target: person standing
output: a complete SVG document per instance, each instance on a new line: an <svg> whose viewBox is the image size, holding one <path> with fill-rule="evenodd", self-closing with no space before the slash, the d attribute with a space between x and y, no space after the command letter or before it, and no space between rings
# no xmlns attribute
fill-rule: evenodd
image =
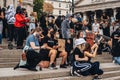
<svg viewBox="0 0 120 80"><path fill-rule="evenodd" d="M47 15L46 14L42 14L42 16L40 18L40 25L43 31L43 35L46 36L48 31L47 24L46 25L47 22L46 17L47 19Z"/></svg>
<svg viewBox="0 0 120 80"><path fill-rule="evenodd" d="M3 29L2 36L3 38L7 38L8 34L7 33L8 29L7 24L7 20L4 16L3 21ZM2 8L2 10L5 17L6 14L6 8Z"/></svg>
<svg viewBox="0 0 120 80"><path fill-rule="evenodd" d="M18 6L16 9L16 13L15 17L16 21L15 21L14 25L16 29L17 39L17 49L22 49L23 48L23 44L24 36L23 37L24 33L23 30L24 32L24 27L26 26L26 22L29 22L29 19L26 18L23 13L21 6Z"/></svg>
<svg viewBox="0 0 120 80"><path fill-rule="evenodd" d="M94 23L92 25L92 32L94 32L94 34L98 34L99 33L99 29L100 25L97 21L98 20L94 20Z"/></svg>
<svg viewBox="0 0 120 80"><path fill-rule="evenodd" d="M6 13L6 16L5 16L7 20L8 26L8 30L9 38L8 49L10 45L11 47L10 49L12 49L12 46L13 46L11 42L13 41L14 35L14 25L15 19L14 15L15 17L15 12L13 4L11 4L8 9Z"/></svg>
<svg viewBox="0 0 120 80"><path fill-rule="evenodd" d="M70 31L71 27L70 29L70 24L72 20L72 15L71 14L67 14L66 17L66 19L62 21L61 26L61 28L62 38L65 39L65 50L66 50L68 54L67 59L67 63L69 66L69 62L68 57L73 47L71 44L72 44L72 40L69 38L71 38Z"/></svg>
<svg viewBox="0 0 120 80"><path fill-rule="evenodd" d="M30 23L29 28L29 32L30 34L32 30L35 29L35 21L34 12L31 12L30 17Z"/></svg>
<svg viewBox="0 0 120 80"><path fill-rule="evenodd" d="M62 38L67 39L71 38L70 37L70 30L69 32L70 28L70 23L72 19L71 16L71 14L67 14L66 17L66 18L61 24L62 37Z"/></svg>
<svg viewBox="0 0 120 80"><path fill-rule="evenodd" d="M0 45L2 42L2 35L3 25L3 21L4 15L2 10L1 9L0 7ZM3 48L1 47L0 47L1 50Z"/></svg>
<svg viewBox="0 0 120 80"><path fill-rule="evenodd" d="M115 62L115 63L120 65L120 28L117 28L115 32L113 32L111 36L112 40L112 50L113 62Z"/></svg>

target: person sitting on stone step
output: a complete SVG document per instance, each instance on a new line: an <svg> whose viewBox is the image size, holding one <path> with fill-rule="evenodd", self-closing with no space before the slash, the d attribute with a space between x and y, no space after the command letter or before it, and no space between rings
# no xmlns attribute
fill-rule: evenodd
<svg viewBox="0 0 120 80"><path fill-rule="evenodd" d="M100 79L99 75L102 75L103 74L103 70L101 68L100 70L100 65L99 61L93 62L91 62L91 58L97 57L96 56L98 48L98 45L96 43L91 47L89 43L86 43L85 46L84 52L84 56L88 57L88 61L86 61L92 65L90 69L86 72L86 75L94 75L94 76L93 80L96 79Z"/></svg>
<svg viewBox="0 0 120 80"><path fill-rule="evenodd" d="M40 48L39 41L39 36L41 33L40 27L39 29L38 26L33 32L33 34L29 35L26 41L26 44L24 48L27 48L25 53L27 53L23 55L24 60L26 58L28 58L26 60L26 64L23 66L20 65L20 63L15 67L13 68L15 69L20 68L18 67L25 68L26 68L32 71L37 71L36 66L40 64L39 63L42 59L43 56L39 53L40 49L44 47L42 45ZM24 61L25 62L23 59L22 62ZM26 57L25 56L26 54Z"/></svg>
<svg viewBox="0 0 120 80"><path fill-rule="evenodd" d="M44 68L48 68L49 67L51 69L57 69L54 62L56 58L57 52L57 50L53 48L54 44L54 37L53 30L54 32L53 28L48 28L48 34L42 39L41 44L43 46L45 46L45 48L43 48L40 50L40 54L44 56L42 59L42 62L41 60L40 65Z"/></svg>

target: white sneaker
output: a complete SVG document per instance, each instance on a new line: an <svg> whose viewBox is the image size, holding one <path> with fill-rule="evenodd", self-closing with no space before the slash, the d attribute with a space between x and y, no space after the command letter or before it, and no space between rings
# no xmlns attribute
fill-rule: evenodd
<svg viewBox="0 0 120 80"><path fill-rule="evenodd" d="M79 77L82 76L76 71L74 71L74 74Z"/></svg>
<svg viewBox="0 0 120 80"><path fill-rule="evenodd" d="M70 75L73 76L74 76L73 66L72 68L71 66L70 71Z"/></svg>

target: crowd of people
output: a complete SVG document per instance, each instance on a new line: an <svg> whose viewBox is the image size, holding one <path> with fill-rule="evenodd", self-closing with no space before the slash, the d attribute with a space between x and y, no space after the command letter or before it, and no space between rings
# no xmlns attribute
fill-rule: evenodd
<svg viewBox="0 0 120 80"><path fill-rule="evenodd" d="M113 57L113 62L120 65L120 16L120 11L116 14L116 18L114 17L109 16L104 12L100 19L94 19L94 21L89 21L88 19L84 20L80 14L73 14L75 15L68 14L65 16L58 16L56 19L53 15L49 14L50 15L43 13L40 18L41 19L37 19L37 16L35 12L31 12L30 17L28 15L26 9L19 6L15 10L13 5L12 4L6 8L8 9L6 11L5 8L0 8L0 44L2 44L2 37L7 39L8 41L8 47L9 49L13 49L13 39L17 47L17 49L23 49L24 53L22 55L22 59L19 64L17 64L14 68L14 69L21 68L26 68L33 71L37 71L36 66L40 66L40 70L43 68L57 69L56 64L56 62L57 58L62 57L62 60L60 64L60 68L67 68L68 65L70 65L69 55L72 53L74 56L73 63L71 64L72 68L71 71L71 75L75 75L79 76L81 75L85 76L90 75L102 75L104 71L99 68L100 63L98 62L91 62L91 58L93 58L98 54L102 54L103 51L108 51ZM59 39L61 39L65 41L65 46L63 50L59 50L59 48L63 47L61 43L59 43ZM25 46L23 43L25 39L26 41ZM0 51L4 48L0 47ZM97 76L95 76L95 78L100 78ZM110 41L112 45L109 44Z"/></svg>

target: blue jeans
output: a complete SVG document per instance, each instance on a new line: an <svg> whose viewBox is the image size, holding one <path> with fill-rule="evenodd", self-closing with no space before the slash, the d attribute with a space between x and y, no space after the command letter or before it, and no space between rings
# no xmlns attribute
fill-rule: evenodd
<svg viewBox="0 0 120 80"><path fill-rule="evenodd" d="M2 34L0 34L0 45L2 42Z"/></svg>
<svg viewBox="0 0 120 80"><path fill-rule="evenodd" d="M113 57L113 58L115 61L115 63L120 65L120 57Z"/></svg>

